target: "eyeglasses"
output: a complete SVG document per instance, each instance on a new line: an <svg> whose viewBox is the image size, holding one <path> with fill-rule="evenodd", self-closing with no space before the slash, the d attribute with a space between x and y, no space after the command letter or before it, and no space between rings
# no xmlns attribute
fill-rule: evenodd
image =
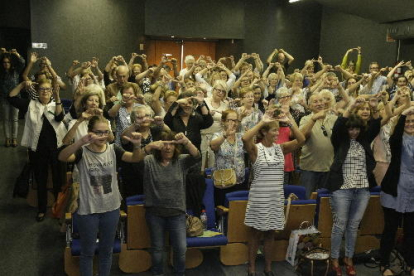
<svg viewBox="0 0 414 276"><path fill-rule="evenodd" d="M328 134L326 129L324 125L321 125L321 129L323 133L324 136L327 137L328 137Z"/></svg>
<svg viewBox="0 0 414 276"><path fill-rule="evenodd" d="M218 92L224 93L227 91L220 89L214 88L214 90L216 90Z"/></svg>
<svg viewBox="0 0 414 276"><path fill-rule="evenodd" d="M109 135L110 131L108 130L104 131L100 131L96 130L97 131L92 131L93 133L100 137Z"/></svg>
<svg viewBox="0 0 414 276"><path fill-rule="evenodd" d="M52 91L52 88L39 88L37 89L41 92L46 91L44 92L48 92Z"/></svg>
<svg viewBox="0 0 414 276"><path fill-rule="evenodd" d="M136 119L141 120L145 118L147 118L151 117L151 114L146 114L143 116L138 117L137 115Z"/></svg>

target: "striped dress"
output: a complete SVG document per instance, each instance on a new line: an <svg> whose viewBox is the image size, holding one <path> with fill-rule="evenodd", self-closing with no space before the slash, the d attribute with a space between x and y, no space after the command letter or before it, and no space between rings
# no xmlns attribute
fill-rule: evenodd
<svg viewBox="0 0 414 276"><path fill-rule="evenodd" d="M278 230L282 230L284 227L284 193L283 189L284 171L284 156L280 145L276 144L268 148L259 143L257 144L258 154L256 161L252 164L254 172L254 176L249 193L249 198L246 210L246 214L244 224L261 231Z"/></svg>

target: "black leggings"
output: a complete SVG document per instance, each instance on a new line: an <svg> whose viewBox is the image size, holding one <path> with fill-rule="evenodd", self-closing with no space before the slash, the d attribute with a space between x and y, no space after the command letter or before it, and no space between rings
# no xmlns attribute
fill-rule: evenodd
<svg viewBox="0 0 414 276"><path fill-rule="evenodd" d="M47 149L38 149L36 152L29 150L29 160L32 165L34 170L34 174L37 185L38 211L41 213L46 213L47 207L47 189L48 171L49 165L51 166L53 185L53 192L56 199L58 194L61 188L63 178L62 163L58 159L58 149L53 150Z"/></svg>
<svg viewBox="0 0 414 276"><path fill-rule="evenodd" d="M413 267L414 265L414 212L406 213L400 213L394 210L389 208L383 207L384 217L384 228L383 233L381 239L380 248L381 262L381 266L385 266L389 264L390 253L394 249L395 245L395 240L396 234L400 220L403 218L403 235L404 233L403 251L402 253L406 262L408 266Z"/></svg>

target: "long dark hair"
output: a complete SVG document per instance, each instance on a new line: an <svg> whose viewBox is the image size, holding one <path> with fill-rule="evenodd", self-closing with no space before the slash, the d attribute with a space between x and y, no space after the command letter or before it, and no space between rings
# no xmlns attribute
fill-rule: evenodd
<svg viewBox="0 0 414 276"><path fill-rule="evenodd" d="M5 54L0 55L0 60L2 64L0 67L0 79L3 79L4 77L7 73L12 74L14 73L15 69L15 62L13 56L8 53L3 53ZM10 62L10 68L9 72L6 71L3 65L3 60L7 58Z"/></svg>

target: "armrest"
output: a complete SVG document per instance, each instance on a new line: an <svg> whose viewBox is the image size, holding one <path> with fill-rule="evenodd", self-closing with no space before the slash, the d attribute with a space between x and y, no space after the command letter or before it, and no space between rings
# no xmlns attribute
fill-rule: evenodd
<svg viewBox="0 0 414 276"><path fill-rule="evenodd" d="M224 214L229 212L229 208L225 207L221 205L217 205L219 206L216 206L216 209L219 216L225 215Z"/></svg>
<svg viewBox="0 0 414 276"><path fill-rule="evenodd" d="M312 193L309 199L317 199L317 192L312 192Z"/></svg>

